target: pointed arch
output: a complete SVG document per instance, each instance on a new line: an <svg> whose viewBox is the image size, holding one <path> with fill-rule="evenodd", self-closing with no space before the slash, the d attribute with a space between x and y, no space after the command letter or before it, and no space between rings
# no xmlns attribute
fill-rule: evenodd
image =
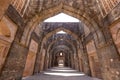
<svg viewBox="0 0 120 80"><path fill-rule="evenodd" d="M91 32L95 32L95 30L98 30L99 32L101 32L101 31L99 31L100 30L98 24L88 15L88 13L85 12L85 11L78 10L72 7L69 8L62 4L57 5L57 7L51 7L51 8L42 11L39 14L37 14L35 16L31 18L31 20L29 21L28 26L26 26L25 33L23 35L25 35L25 36L23 36L25 41L26 40L25 44L26 44L27 47L30 37L28 38L27 36L30 36L31 35L31 33L33 31L34 28L33 27L37 26L38 24L40 24L40 22L43 22L46 19L50 17L54 16L62 12L66 14L76 18L79 19L80 21L83 22L86 26L89 27L90 30ZM28 33L28 35L25 35L26 34L26 32ZM29 31L26 31L26 30L28 30L29 27ZM99 35L95 33L96 35ZM102 34L102 33L99 33ZM98 37L99 40L99 37ZM98 41L98 40L95 40ZM33 26L33 25L35 25ZM31 25L30 24L31 24ZM26 44L27 43L27 44Z"/></svg>

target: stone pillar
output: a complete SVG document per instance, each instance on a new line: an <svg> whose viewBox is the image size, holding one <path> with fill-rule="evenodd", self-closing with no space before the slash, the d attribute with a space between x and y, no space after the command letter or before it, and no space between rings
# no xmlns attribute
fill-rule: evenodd
<svg viewBox="0 0 120 80"><path fill-rule="evenodd" d="M41 46L40 48L41 44L38 45L38 50L36 56L37 54L36 58L34 70L34 74L39 73L40 65L40 60L41 56L40 51Z"/></svg>
<svg viewBox="0 0 120 80"><path fill-rule="evenodd" d="M48 64L49 64L48 68L51 68L52 67L51 63L52 65L52 55L49 54L49 60Z"/></svg>
<svg viewBox="0 0 120 80"><path fill-rule="evenodd" d="M86 48L84 48L83 51L84 51L83 56L83 61L84 71L87 75L91 75L91 73L90 69L88 56Z"/></svg>
<svg viewBox="0 0 120 80"><path fill-rule="evenodd" d="M85 74L90 75L91 73L90 69L88 56L87 52L86 45L83 45L83 43L80 43L80 49L83 62L83 70Z"/></svg>
<svg viewBox="0 0 120 80"><path fill-rule="evenodd" d="M49 68L49 63L50 57L49 53L47 53L46 58L46 64L45 62L46 65L45 70Z"/></svg>
<svg viewBox="0 0 120 80"><path fill-rule="evenodd" d="M72 57L74 57L72 53L70 57L71 57L71 65L73 69L75 68L74 63L74 58Z"/></svg>
<svg viewBox="0 0 120 80"><path fill-rule="evenodd" d="M25 24L23 21L22 17L20 17L20 16L17 12L13 7L9 7L9 9L7 11L6 16L9 16L12 22L13 21L16 23L17 27L17 33L13 35L15 35L15 36L14 40L11 45L10 48L10 49L6 58L6 59L5 63L1 72L0 79L1 80L21 80L25 64L28 51L28 48L21 44L20 43L21 37L24 30ZM2 1L1 3L4 2L3 0ZM12 9L12 13L10 13L11 11ZM12 14L12 18L11 16Z"/></svg>
<svg viewBox="0 0 120 80"><path fill-rule="evenodd" d="M76 58L77 56L77 62L78 66L77 70L80 71L80 64L79 55L78 52Z"/></svg>
<svg viewBox="0 0 120 80"><path fill-rule="evenodd" d="M46 70L48 67L48 58L49 60L48 55L46 52L45 56L44 63L43 61L44 65L43 69Z"/></svg>
<svg viewBox="0 0 120 80"><path fill-rule="evenodd" d="M74 57L75 69L78 70L78 64L79 66L78 62L78 58L77 54L74 54Z"/></svg>
<svg viewBox="0 0 120 80"><path fill-rule="evenodd" d="M72 62L71 57L71 53L69 53L69 56L70 68L72 68Z"/></svg>
<svg viewBox="0 0 120 80"><path fill-rule="evenodd" d="M46 54L45 51L45 49L43 49L41 54L40 67L40 71L43 71L44 67L45 54Z"/></svg>
<svg viewBox="0 0 120 80"><path fill-rule="evenodd" d="M34 52L30 51L29 50L28 54L25 67L23 75L23 77L30 76L32 75L34 70L34 66L36 55Z"/></svg>
<svg viewBox="0 0 120 80"><path fill-rule="evenodd" d="M102 69L101 72L102 70L102 75L104 80L120 80L120 76L119 78L120 74L120 57L117 50L116 49L116 48L113 41L110 33L108 29L106 28L103 30L105 41L104 43L102 42L97 45L97 52L99 56L98 56L100 60L102 68Z"/></svg>
<svg viewBox="0 0 120 80"><path fill-rule="evenodd" d="M52 53L51 60L51 67L55 66L54 65L54 55Z"/></svg>
<svg viewBox="0 0 120 80"><path fill-rule="evenodd" d="M28 49L20 44L14 41L12 45L11 46L10 50L7 57L6 62L3 68L2 72L0 76L0 80L21 80L24 68L25 64L28 51Z"/></svg>
<svg viewBox="0 0 120 80"><path fill-rule="evenodd" d="M56 66L54 65L55 63L55 55L56 54L52 53L52 67Z"/></svg>
<svg viewBox="0 0 120 80"><path fill-rule="evenodd" d="M107 45L104 44L100 46L97 50L99 54L101 54L100 58L102 59L100 60L102 67L101 66L102 70L101 68L103 79L106 80L119 80L120 78L119 79L120 71L120 61L116 60L119 58L116 57L115 59L115 55L116 51L114 49L113 45L109 44L110 45L105 44Z"/></svg>
<svg viewBox="0 0 120 80"><path fill-rule="evenodd" d="M114 45L112 40L111 39L107 39L107 43L105 44L101 44L103 43L99 44L98 50L97 50L99 54L101 54L100 58L101 58L102 71L103 79L106 80L119 80L120 79L119 75L120 77L120 63L119 58L120 60L119 54L118 56L117 52L115 48L115 45Z"/></svg>
<svg viewBox="0 0 120 80"><path fill-rule="evenodd" d="M10 42L8 42L4 40L0 39L0 74L1 72L3 67L8 53L10 46L11 45Z"/></svg>
<svg viewBox="0 0 120 80"><path fill-rule="evenodd" d="M31 76L33 74L35 63L37 50L38 48L38 43L32 39L30 45L28 54L25 67L23 75L24 77L29 76Z"/></svg>
<svg viewBox="0 0 120 80"><path fill-rule="evenodd" d="M79 48L78 51L78 59L79 67L79 71L82 71L82 67L80 66L82 66L81 62L82 64L81 59L81 53Z"/></svg>
<svg viewBox="0 0 120 80"><path fill-rule="evenodd" d="M68 67L72 67L70 65L70 54L72 53L69 53L68 56Z"/></svg>

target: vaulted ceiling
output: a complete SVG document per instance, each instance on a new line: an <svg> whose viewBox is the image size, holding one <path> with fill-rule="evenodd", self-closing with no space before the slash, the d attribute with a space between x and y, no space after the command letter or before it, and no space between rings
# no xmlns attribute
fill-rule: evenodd
<svg viewBox="0 0 120 80"><path fill-rule="evenodd" d="M26 0L26 2L25 4L25 0L24 2L26 7L26 10L24 10L25 7L22 10L24 11L24 15L22 17L31 24L35 26L39 25L39 23L44 21L46 19L62 12L79 19L83 23L89 28L91 32L98 29L99 28L103 27L104 23L103 24L103 20L110 11L111 10L120 2L119 0ZM57 49L58 49L56 45L59 43L63 42L65 44L58 44L61 45L67 45L71 43L74 45L74 44L78 42L78 38L81 38L81 35L83 35L84 31L81 26L83 25L80 23L47 23L43 23L42 26L42 32L40 34L42 35L43 41L44 41L46 45L44 46L48 46L48 42L49 43L56 42L54 43L53 44L54 48L52 46L51 49ZM59 31L62 30L66 32L68 34L57 34L55 33ZM77 41L75 43L71 41L74 39L76 39L73 41ZM119 12L115 12L118 14L119 16ZM61 38L65 41L60 40ZM28 1L28 4L26 4L27 3ZM106 18L108 19L110 18ZM112 19L111 17L110 19ZM107 21L109 20L105 20ZM76 44L75 46L77 46ZM69 50L71 50L70 48ZM109 2L106 2L107 1ZM67 38L64 38L65 37ZM67 49L67 46L66 47Z"/></svg>
<svg viewBox="0 0 120 80"><path fill-rule="evenodd" d="M80 14L85 16L86 14L90 16L91 16L91 18L95 17L96 16L101 16L100 11L100 9L96 0L31 0L30 5L29 5L25 15L27 17L32 17L36 15L36 14L40 15L43 11L43 15L44 14L47 12L54 12L53 15L55 12L54 11L58 10L57 11L56 13L57 13L71 11L77 12L80 13Z"/></svg>

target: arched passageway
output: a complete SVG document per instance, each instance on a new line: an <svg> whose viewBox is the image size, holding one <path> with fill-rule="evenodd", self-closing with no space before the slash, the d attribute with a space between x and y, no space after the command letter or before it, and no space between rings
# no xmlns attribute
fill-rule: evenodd
<svg viewBox="0 0 120 80"><path fill-rule="evenodd" d="M85 0L48 0L50 1L44 0L8 0L2 4L6 6L0 11L0 80L21 80L22 78L28 80L33 78L25 78L32 75L34 79L40 78L41 79L45 77L44 75L48 76L50 71L52 74L60 73L61 70L76 74L80 77L80 75L87 75L81 78L82 80L97 78L105 80L119 80L120 72L120 57L119 36L120 30L119 32L120 16L120 5L119 0L112 0L108 1L104 0L89 0L91 1ZM64 13L68 15L78 19L80 21L78 22L44 22L45 19L52 17L60 13ZM57 77L54 76L56 80ZM62 31L63 33L59 33ZM1 5L1 0L0 3Z"/></svg>

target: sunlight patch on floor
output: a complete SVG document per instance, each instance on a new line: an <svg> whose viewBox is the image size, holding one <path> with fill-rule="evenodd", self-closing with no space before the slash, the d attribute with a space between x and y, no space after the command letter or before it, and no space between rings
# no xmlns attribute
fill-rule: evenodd
<svg viewBox="0 0 120 80"><path fill-rule="evenodd" d="M54 73L48 72L44 72L44 74L57 76L84 76L86 74L80 73L61 73L57 72L59 73L55 72Z"/></svg>
<svg viewBox="0 0 120 80"><path fill-rule="evenodd" d="M51 71L56 71L67 72L72 72L77 70L63 70L51 69Z"/></svg>

